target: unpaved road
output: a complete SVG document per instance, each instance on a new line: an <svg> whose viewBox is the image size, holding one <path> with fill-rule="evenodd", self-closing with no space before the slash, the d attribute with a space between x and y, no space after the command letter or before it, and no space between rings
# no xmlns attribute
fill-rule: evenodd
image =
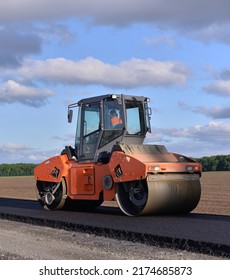
<svg viewBox="0 0 230 280"><path fill-rule="evenodd" d="M136 243L98 236L91 234L67 231L59 229L55 229L27 224L23 223L4 220L0 220L0 259L34 259L38 260L47 259L75 259L92 260L127 259L132 260L136 259L145 260L149 259L162 260L187 260L201 260L223 259L224 258L201 254L184 251L145 245L146 244Z"/></svg>

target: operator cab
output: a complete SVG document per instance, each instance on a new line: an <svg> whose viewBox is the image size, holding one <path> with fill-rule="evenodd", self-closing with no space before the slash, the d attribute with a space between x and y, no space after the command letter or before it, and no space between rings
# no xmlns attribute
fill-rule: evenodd
<svg viewBox="0 0 230 280"><path fill-rule="evenodd" d="M142 144L148 130L150 133L150 116L151 112L148 106L149 98L124 95L111 94L102 96L83 99L77 103L69 105L68 110L68 119L71 123L73 112L71 108L78 107L78 115L75 145L76 154L79 161L97 162L99 159L101 154L105 153L109 154L115 144L121 142L127 144Z"/></svg>

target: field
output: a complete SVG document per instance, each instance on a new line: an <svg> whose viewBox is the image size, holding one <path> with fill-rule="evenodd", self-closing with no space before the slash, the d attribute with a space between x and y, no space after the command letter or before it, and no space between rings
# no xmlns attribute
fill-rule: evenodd
<svg viewBox="0 0 230 280"><path fill-rule="evenodd" d="M230 215L230 171L225 172L220 171L218 172L203 172L201 180L202 190L201 199L197 207L193 212L211 214Z"/></svg>
<svg viewBox="0 0 230 280"><path fill-rule="evenodd" d="M196 213L209 214L226 215L230 215L230 172L204 172L201 179L202 189L201 199L197 207L193 212ZM27 199L36 200L37 198L36 190L35 185L35 181L33 177L25 177L0 177L0 198L12 198Z"/></svg>

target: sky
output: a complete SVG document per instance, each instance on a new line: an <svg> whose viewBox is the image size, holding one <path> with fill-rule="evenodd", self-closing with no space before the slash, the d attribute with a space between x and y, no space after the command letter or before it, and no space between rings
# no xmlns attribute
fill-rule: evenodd
<svg viewBox="0 0 230 280"><path fill-rule="evenodd" d="M118 0L114 1L106 0L9 0L0 2L0 163L38 163L52 156L60 154L65 145L74 145L76 121L71 124L67 123L67 106L83 98L113 93L145 96L150 98L152 133L147 135L145 143L165 145L168 151L195 157L230 154L230 0L224 0Z"/></svg>

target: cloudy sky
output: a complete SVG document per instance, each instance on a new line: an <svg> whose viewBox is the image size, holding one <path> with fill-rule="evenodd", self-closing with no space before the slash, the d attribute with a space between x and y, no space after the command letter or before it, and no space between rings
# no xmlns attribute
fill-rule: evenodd
<svg viewBox="0 0 230 280"><path fill-rule="evenodd" d="M67 124L67 105L85 97L110 93L119 93L135 95L143 95L151 98L152 118L152 133L147 136L146 143L164 144L168 150L194 157L198 157L221 154L230 154L230 0L224 0L118 0L114 1L106 0L9 0L0 2L0 163L39 162L49 157L60 153L64 145L74 145L75 123Z"/></svg>

